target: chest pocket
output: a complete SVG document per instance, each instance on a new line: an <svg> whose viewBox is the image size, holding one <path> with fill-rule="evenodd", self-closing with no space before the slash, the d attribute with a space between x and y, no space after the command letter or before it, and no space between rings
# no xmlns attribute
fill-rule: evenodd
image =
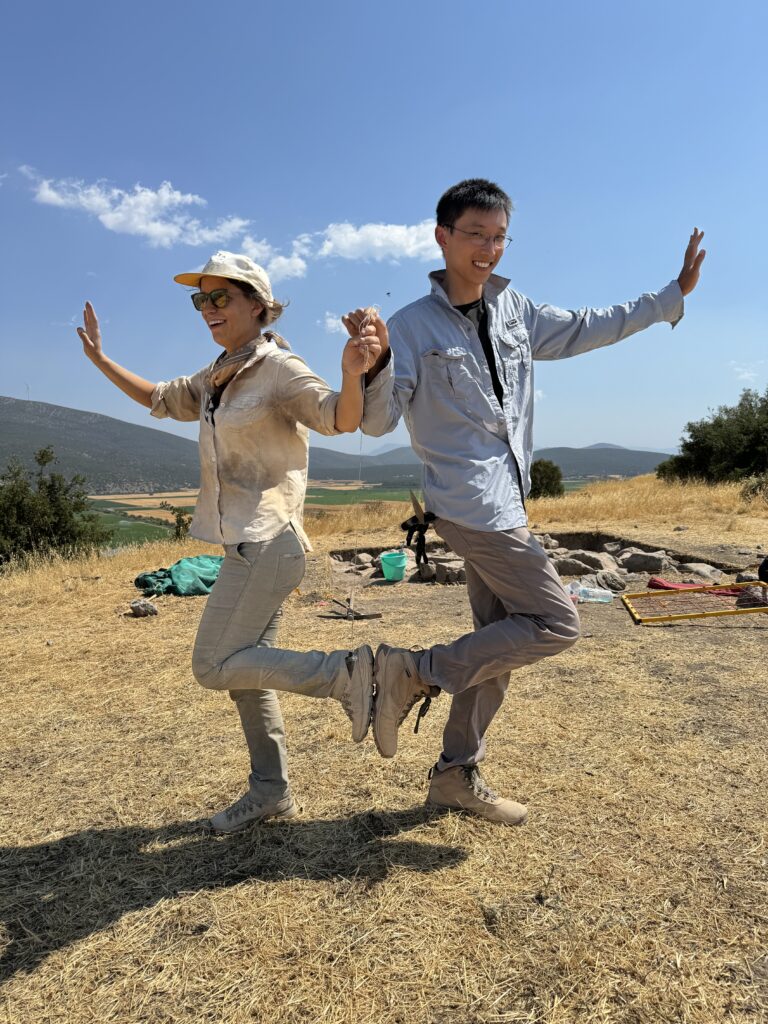
<svg viewBox="0 0 768 1024"><path fill-rule="evenodd" d="M463 348L455 347L448 349L430 349L422 354L422 373L424 381L436 395L441 393L450 399L459 399L462 403L474 406L480 401L487 403L487 399L480 384L478 367L472 354Z"/></svg>
<svg viewBox="0 0 768 1024"><path fill-rule="evenodd" d="M531 352L528 332L523 327L500 335L499 350L508 386L512 390L517 389L529 380L531 367Z"/></svg>
<svg viewBox="0 0 768 1024"><path fill-rule="evenodd" d="M268 404L263 396L251 395L247 396L242 395L221 403L215 414L215 422L217 427L224 429L244 430L248 428L265 417L268 412Z"/></svg>

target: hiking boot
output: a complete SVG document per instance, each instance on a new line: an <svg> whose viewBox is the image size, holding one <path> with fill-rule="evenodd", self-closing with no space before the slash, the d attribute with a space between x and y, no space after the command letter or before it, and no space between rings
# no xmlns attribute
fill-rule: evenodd
<svg viewBox="0 0 768 1024"><path fill-rule="evenodd" d="M293 798L290 794L277 799L261 799L249 791L227 808L208 819L211 829L219 833L235 833L268 819L290 819L296 817L298 812Z"/></svg>
<svg viewBox="0 0 768 1024"><path fill-rule="evenodd" d="M398 729L412 708L420 700L424 700L417 717L414 732L418 732L419 723L429 709L432 697L439 695L439 688L425 683L417 671L416 652L380 644L376 654L374 672L376 691L373 714L373 734L377 749L382 757L393 757L397 751Z"/></svg>
<svg viewBox="0 0 768 1024"><path fill-rule="evenodd" d="M358 743L364 739L369 729L373 707L373 654L370 645L363 645L347 655L346 664L347 678L342 677L340 689L336 687L333 696L340 701L352 724L352 740Z"/></svg>
<svg viewBox="0 0 768 1024"><path fill-rule="evenodd" d="M493 821L510 825L521 825L526 822L528 814L526 806L517 802L499 797L486 783L476 765L465 765L438 771L436 766L428 772L431 781L426 803L427 807L438 809L452 809L465 811Z"/></svg>

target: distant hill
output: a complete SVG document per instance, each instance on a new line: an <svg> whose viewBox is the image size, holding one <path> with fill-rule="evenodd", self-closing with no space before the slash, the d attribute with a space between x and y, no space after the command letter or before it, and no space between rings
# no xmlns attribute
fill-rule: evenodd
<svg viewBox="0 0 768 1024"><path fill-rule="evenodd" d="M669 456L663 453L631 450L615 446L602 445L583 448L560 447L539 449L534 452L534 459L547 459L559 466L565 478L583 478L593 476L603 477L612 475L625 476L635 476L654 472L657 465Z"/></svg>
<svg viewBox="0 0 768 1024"><path fill-rule="evenodd" d="M0 396L0 469L4 470L10 458L15 457L28 467L34 466L33 453L43 447L53 445L57 460L54 469L68 477L76 473L86 476L86 487L90 493L129 493L199 487L198 444L194 441L148 427L143 427L102 415L39 402L25 401Z"/></svg>
<svg viewBox="0 0 768 1024"><path fill-rule="evenodd" d="M49 404L0 397L0 469L4 469L12 456L31 467L35 450L53 444L58 461L55 468L67 476L79 473L86 477L88 491L101 494L175 490L199 486L198 443L163 431L131 424L111 417ZM421 482L421 466L410 446L397 446L376 455L344 453L314 446L310 449L309 474L313 480L358 480L390 486L415 487ZM537 450L533 457L548 459L558 464L566 478L618 475L631 476L652 472L668 455L658 452L636 451L604 443L584 448L546 448ZM364 450L374 439L364 439Z"/></svg>

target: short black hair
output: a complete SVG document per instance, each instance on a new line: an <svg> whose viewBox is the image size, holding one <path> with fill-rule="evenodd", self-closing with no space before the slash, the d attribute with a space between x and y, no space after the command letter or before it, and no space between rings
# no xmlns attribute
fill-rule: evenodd
<svg viewBox="0 0 768 1024"><path fill-rule="evenodd" d="M486 210L503 209L509 221L513 206L510 197L496 184L486 179L479 178L463 180L447 189L438 202L436 212L437 224L445 226L452 226L465 210L471 208Z"/></svg>

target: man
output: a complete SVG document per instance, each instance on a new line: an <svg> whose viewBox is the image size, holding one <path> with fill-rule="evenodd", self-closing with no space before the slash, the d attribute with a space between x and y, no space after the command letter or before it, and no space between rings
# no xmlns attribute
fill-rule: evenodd
<svg viewBox="0 0 768 1024"><path fill-rule="evenodd" d="M695 288L705 252L698 249L704 233L693 229L680 276L656 294L606 309L563 310L535 303L510 288L507 280L493 273L506 247L511 200L496 184L483 179L468 179L450 188L438 202L435 236L445 258L445 269L431 273L431 293L397 312L388 323L393 360L388 357L383 323L362 328L363 337L377 332L383 343L382 354L368 376L368 392L388 389L390 402L367 406L361 429L377 437L392 430L404 415L414 448L424 464L424 494L427 509L436 515L435 530L464 561L475 632L424 651L409 651L382 645L376 654L373 732L380 754L390 758L397 750L397 730L412 706L444 691L453 696L440 758L431 773L427 805L462 809L495 821L521 825L528 815L524 804L497 796L486 784L477 767L484 757L486 732L504 698L510 671L569 648L578 638L580 621L544 551L527 530L524 497L530 487L534 388L532 360L565 358L616 342L661 321L675 325L683 316L683 296ZM364 311L359 310L345 318L351 334L360 332Z"/></svg>

